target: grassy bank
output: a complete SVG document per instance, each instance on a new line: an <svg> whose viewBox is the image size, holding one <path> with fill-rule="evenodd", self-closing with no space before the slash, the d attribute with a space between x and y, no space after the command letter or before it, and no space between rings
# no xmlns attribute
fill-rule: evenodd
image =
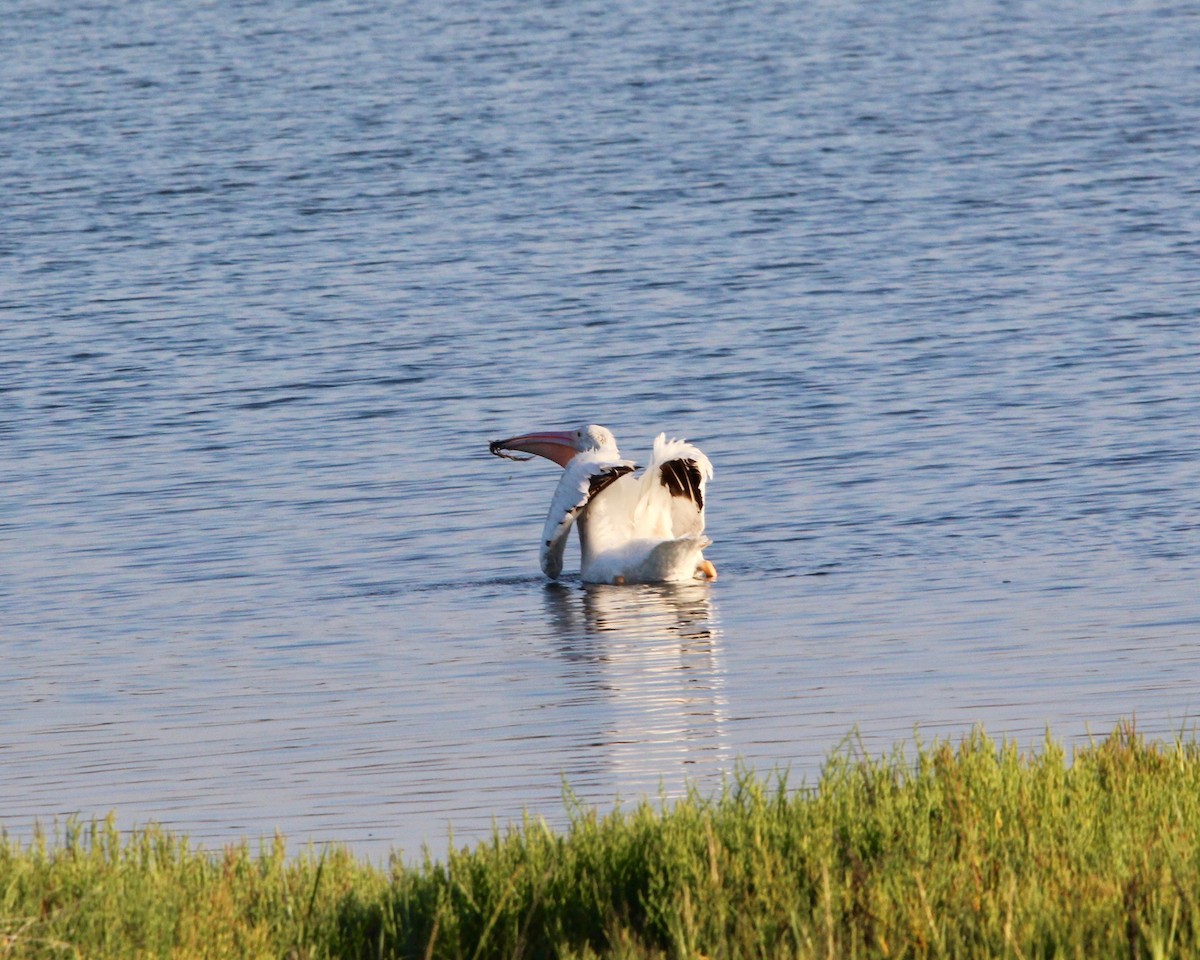
<svg viewBox="0 0 1200 960"><path fill-rule="evenodd" d="M664 810L651 804L603 816L579 810L563 836L531 822L517 833L413 867L373 868L340 849L289 859L281 842L255 853L246 844L207 854L153 827L125 838L105 823L25 846L6 841L0 855L0 957L558 957L1146 957L1200 955L1200 749L1194 741L1149 745L1125 728L1069 758L1053 742L1030 754L977 734L956 746L938 745L870 761L835 755L811 791L743 777L717 798L691 797Z"/></svg>

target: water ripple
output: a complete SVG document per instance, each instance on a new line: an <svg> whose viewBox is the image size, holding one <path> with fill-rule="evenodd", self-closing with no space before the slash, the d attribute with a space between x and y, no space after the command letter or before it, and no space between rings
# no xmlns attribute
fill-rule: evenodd
<svg viewBox="0 0 1200 960"><path fill-rule="evenodd" d="M1176 730L1194 715L1200 410L1196 189L1200 106L1193 79L1200 20L1190 9L915 8L898 2L696 8L674 4L444 10L398 5L171 4L18 5L7 13L12 53L0 66L0 185L7 202L0 242L0 538L1 807L19 835L37 818L119 811L123 824L155 818L218 844L243 833L343 839L371 853L487 834L492 816L559 815L563 778L589 803L714 783L740 762L809 776L854 725L872 750L911 735L958 734L976 723L1034 742L1046 726L1074 738L1134 715L1148 732ZM697 441L716 463L709 520L720 581L675 589L546 586L537 572L537 537L556 475L548 464L505 464L486 454L489 437L586 420L606 423L636 459L660 429Z"/></svg>

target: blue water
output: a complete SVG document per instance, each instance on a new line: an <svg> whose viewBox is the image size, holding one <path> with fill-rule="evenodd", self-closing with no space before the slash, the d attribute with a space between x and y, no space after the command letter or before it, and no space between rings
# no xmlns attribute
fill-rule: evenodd
<svg viewBox="0 0 1200 960"><path fill-rule="evenodd" d="M977 723L1032 747L1046 730L1074 743L1132 716L1150 736L1193 727L1200 703L1200 12L1188 5L1103 3L515 4L88 2L16 0L0 27L0 820L17 837L57 818L116 813L122 826L157 820L210 844L282 830L294 844L337 839L370 856L469 841L530 812L561 824L564 781L588 804L676 793L687 778L711 789L739 763L808 779L854 727L872 752L913 737L958 736ZM717 467L707 504L718 583L670 588L549 587L537 572L537 539L557 468L490 458L487 440L587 421L606 424L636 459L660 430L698 442Z"/></svg>

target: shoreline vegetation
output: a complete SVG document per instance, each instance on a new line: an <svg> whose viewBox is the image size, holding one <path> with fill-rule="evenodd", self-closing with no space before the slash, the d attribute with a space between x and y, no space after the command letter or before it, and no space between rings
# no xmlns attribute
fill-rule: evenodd
<svg viewBox="0 0 1200 960"><path fill-rule="evenodd" d="M817 782L795 789L782 778L737 774L719 793L602 812L570 806L570 825L559 834L535 818L477 845L411 865L376 866L337 846L289 857L282 837L263 843L256 854L246 842L207 852L154 825L123 835L112 820L69 825L59 837L0 842L0 957L39 957L520 958L623 958L1162 957L1200 954L1200 747L1194 737L1148 743L1127 723L1105 738L1068 753L1050 737L1034 752L976 731L958 742L899 747L885 757L864 757L852 744L829 757Z"/></svg>

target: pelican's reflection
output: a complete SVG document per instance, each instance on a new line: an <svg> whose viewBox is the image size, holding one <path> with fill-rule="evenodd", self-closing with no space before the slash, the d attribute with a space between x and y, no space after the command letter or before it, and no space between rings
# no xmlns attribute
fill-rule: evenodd
<svg viewBox="0 0 1200 960"><path fill-rule="evenodd" d="M575 740L575 769L567 772L568 780L615 777L620 791L654 792L660 786L674 793L686 778L694 779L726 768L729 753L726 734L727 706L719 624L711 585L698 583L633 586L588 585L583 587L547 586L546 605L564 667L564 687L576 718L588 717L586 741Z"/></svg>

